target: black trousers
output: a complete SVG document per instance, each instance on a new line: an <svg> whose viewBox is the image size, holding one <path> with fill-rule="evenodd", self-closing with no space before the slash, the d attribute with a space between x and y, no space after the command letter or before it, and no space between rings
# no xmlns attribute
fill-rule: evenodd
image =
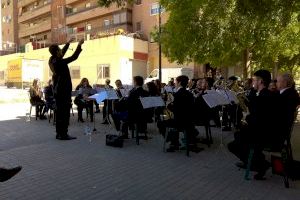
<svg viewBox="0 0 300 200"><path fill-rule="evenodd" d="M104 100L103 115L103 120L104 120L106 121L108 119L109 121L109 118L106 116L110 115L108 114L112 114L112 100ZM107 119L106 118L106 117L108 118Z"/></svg>
<svg viewBox="0 0 300 200"><path fill-rule="evenodd" d="M263 153L263 145L259 145L255 144L256 145L250 145L254 143L255 142L251 142L251 140L247 132L246 133L244 129L244 132L236 132L234 141L233 141L228 144L228 148L230 152L240 159L243 163L247 164L250 150L252 147L254 150L254 152L252 160L251 168L254 169L259 172L263 172L265 166L267 162L265 159L265 155Z"/></svg>
<svg viewBox="0 0 300 200"><path fill-rule="evenodd" d="M93 107L94 101L89 101L79 100L74 104L76 104L78 108L77 107L78 111L78 118L81 119L82 119L82 112L84 108L87 108L88 112L90 116L91 121L93 121L93 114L94 116Z"/></svg>
<svg viewBox="0 0 300 200"><path fill-rule="evenodd" d="M66 98L60 97L62 98L56 98L56 132L58 136L62 136L63 137L67 136L69 123L70 117L71 100L71 96L69 97L64 97Z"/></svg>

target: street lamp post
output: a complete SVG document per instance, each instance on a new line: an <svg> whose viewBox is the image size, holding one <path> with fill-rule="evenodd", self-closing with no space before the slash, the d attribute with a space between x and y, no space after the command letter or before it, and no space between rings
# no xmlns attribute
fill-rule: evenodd
<svg viewBox="0 0 300 200"><path fill-rule="evenodd" d="M161 50L161 40L160 42L161 36L161 4L159 4L159 79L161 83L162 79L162 68L161 64L162 65Z"/></svg>

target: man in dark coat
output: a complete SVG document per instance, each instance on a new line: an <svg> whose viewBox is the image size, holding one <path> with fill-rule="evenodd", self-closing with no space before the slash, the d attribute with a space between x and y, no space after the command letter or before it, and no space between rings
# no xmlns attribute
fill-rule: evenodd
<svg viewBox="0 0 300 200"><path fill-rule="evenodd" d="M140 97L145 97L149 96L149 93L145 90L143 88L144 81L142 76L136 76L132 79L134 79L134 88L130 91L127 99L128 111L128 118L130 125L134 124L135 122L138 126L138 130L140 133L145 132L147 128L147 117L148 119L147 111L143 109L143 107L140 100Z"/></svg>
<svg viewBox="0 0 300 200"><path fill-rule="evenodd" d="M71 97L72 85L71 78L68 66L68 64L76 60L81 52L82 51L81 46L84 42L84 40L80 41L73 55L67 58L63 58L69 47L70 43L74 40L72 38L61 50L58 45L55 44L50 46L49 49L51 56L49 60L49 65L51 70L53 74L52 78L53 80L54 96L56 103L56 139L67 140L76 139L76 137L72 137L68 135L68 128L70 115L71 101Z"/></svg>
<svg viewBox="0 0 300 200"><path fill-rule="evenodd" d="M288 137L290 137L291 128L292 128L295 117L296 110L300 103L300 99L298 94L294 87L294 82L293 78L290 74L286 73L277 77L277 84L276 82L277 87L280 92L278 104L277 108L276 108L278 119L277 118L279 128L277 132L279 136L278 138L280 143L281 143Z"/></svg>
<svg viewBox="0 0 300 200"><path fill-rule="evenodd" d="M269 71L265 70L259 70L254 73L253 84L256 94L251 100L249 104L249 114L246 119L248 126L240 130L242 131L235 134L235 140L227 145L229 150L239 158L243 163L238 165L244 167L245 167L247 163L250 148L254 149L253 159L251 168L258 172L254 178L258 180L263 180L266 171L269 167L270 164L266 161L263 152L264 147L270 144L274 133L274 124L276 115L274 102L277 102L271 94L272 93L268 90L268 86L271 80L271 75Z"/></svg>

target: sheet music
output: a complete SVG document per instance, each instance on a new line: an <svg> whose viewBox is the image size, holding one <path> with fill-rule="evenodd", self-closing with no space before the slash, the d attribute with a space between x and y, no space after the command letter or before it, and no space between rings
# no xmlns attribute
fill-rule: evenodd
<svg viewBox="0 0 300 200"><path fill-rule="evenodd" d="M91 99L96 100L98 104L107 99L108 100L112 100L119 99L115 90L105 90L101 92L93 95L88 97L90 98L88 99Z"/></svg>
<svg viewBox="0 0 300 200"><path fill-rule="evenodd" d="M230 103L233 102L236 104L240 103L239 102L238 100L235 92L228 90L217 90L217 92L227 99L228 99Z"/></svg>
<svg viewBox="0 0 300 200"><path fill-rule="evenodd" d="M140 100L144 109L157 107L161 107L165 106L165 104L163 100L160 96L156 96L158 97L141 97Z"/></svg>
<svg viewBox="0 0 300 200"><path fill-rule="evenodd" d="M112 90L106 90L107 96L107 98L105 99L112 100L119 99L119 98L115 90L111 89Z"/></svg>
<svg viewBox="0 0 300 200"><path fill-rule="evenodd" d="M230 104L230 103L229 99L226 98L221 94L216 91L212 90L208 92L206 93L208 94L203 95L203 98L209 107L211 108L221 105L226 105Z"/></svg>

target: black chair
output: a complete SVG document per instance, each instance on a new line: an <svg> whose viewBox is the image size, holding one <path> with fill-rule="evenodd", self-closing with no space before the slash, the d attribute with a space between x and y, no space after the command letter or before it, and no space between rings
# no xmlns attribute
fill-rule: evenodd
<svg viewBox="0 0 300 200"><path fill-rule="evenodd" d="M206 138L205 144L206 143L209 148L212 143L213 145L213 139L211 133L211 129L210 122L208 121L204 121L206 122L197 122L195 126L197 127L202 126L204 126L205 130Z"/></svg>
<svg viewBox="0 0 300 200"><path fill-rule="evenodd" d="M292 149L291 142L291 136L293 131L294 123L293 123L290 129L288 134L285 139L284 142L283 146L281 150L273 150L269 148L265 148L264 150L265 152L269 152L271 155L275 155L277 157L281 157L283 167L283 171L281 174L283 177L284 184L286 188L289 188L290 184L289 183L289 179L291 179L290 171L292 167L293 161ZM244 180L249 180L250 170L254 153L254 149L252 147L249 152L247 166L244 178L246 179Z"/></svg>
<svg viewBox="0 0 300 200"><path fill-rule="evenodd" d="M166 127L166 132L163 145L163 151L166 152L166 144L168 137L172 130L173 131L183 132L184 136L185 142L184 142L186 150L186 156L188 157L190 156L189 151L190 153L189 146L189 139L187 134L185 130L183 130L181 131L174 127Z"/></svg>

